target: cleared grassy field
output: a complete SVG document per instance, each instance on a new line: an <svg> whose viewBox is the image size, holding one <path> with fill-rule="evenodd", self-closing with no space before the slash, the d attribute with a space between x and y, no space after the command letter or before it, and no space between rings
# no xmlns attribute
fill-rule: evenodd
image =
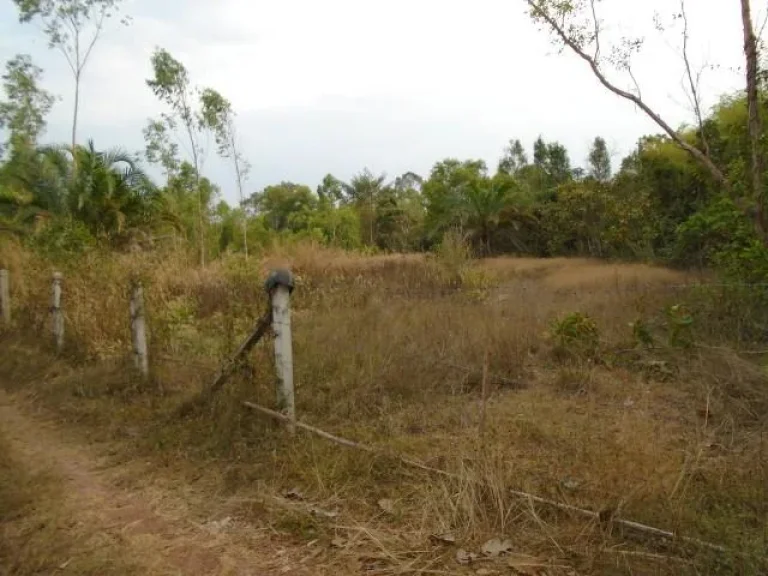
<svg viewBox="0 0 768 576"><path fill-rule="evenodd" d="M765 441L768 388L762 365L763 351L753 345L764 324L759 299L724 287L690 288L712 279L650 266L561 259L500 259L468 261L458 246L435 257L411 256L364 257L299 246L247 262L232 259L198 271L157 256L94 257L65 269L65 300L70 348L65 358L43 357L29 335L44 328L48 268L19 250L5 256L17 281L19 330L3 336L0 372L5 383L87 433L89 441L108 442L120 459L153 461L153 472L140 480L194 486L211 494L210 505L246 522L291 535L299 545L322 545L315 560L318 572L425 573L624 574L762 573L765 569L768 447ZM209 406L185 419L174 416L174 408L197 393L265 309L262 282L268 268L289 264L299 280L293 297L297 410L300 419L339 435L403 455L452 474L444 477L406 466L393 457L374 456L301 434L291 439L277 425L241 407L244 399L270 406L274 403L274 371L270 341L259 344L248 363ZM128 348L127 283L134 274L144 278L150 317L153 382L139 383L120 359ZM726 553L618 528L610 519L627 518L727 547ZM483 543L494 537L509 539L513 554L464 565L456 560L457 550L480 554ZM535 503L515 494L522 491L600 513L597 520Z"/></svg>

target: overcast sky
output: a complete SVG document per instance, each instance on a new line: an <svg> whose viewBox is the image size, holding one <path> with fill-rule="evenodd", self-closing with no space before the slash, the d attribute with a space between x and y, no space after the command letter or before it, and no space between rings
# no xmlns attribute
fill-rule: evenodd
<svg viewBox="0 0 768 576"><path fill-rule="evenodd" d="M659 130L630 104L604 91L582 62L569 53L557 54L546 35L527 18L523 0L126 0L123 11L134 19L128 28L112 22L97 45L82 82L80 141L93 137L98 149L120 145L132 151L143 150L142 127L163 110L146 85L153 48L163 46L186 65L195 85L214 87L234 103L244 153L253 166L250 191L284 179L315 186L327 172L345 180L364 167L393 177L408 170L426 175L435 162L447 157L485 159L492 168L509 138L520 138L529 151L537 135L566 144L574 166L583 165L591 140L601 134L615 154L614 165L633 148L638 136ZM647 37L635 70L645 99L675 126L691 119L682 86L682 62L678 55L679 34L672 31L662 37L652 29L655 9L668 18L677 0L604 0L600 3L608 38L634 34ZM701 83L706 105L713 105L719 96L743 86L739 1L735 0L688 0L693 67L711 64L719 67L705 72ZM73 81L61 54L50 50L38 27L19 24L13 0L0 0L0 59L5 61L17 53L29 53L45 71L44 87L62 97L50 116L46 141L68 142L71 119ZM219 184L227 201L235 201L232 170L210 151L203 172ZM755 18L760 25L766 6L754 2Z"/></svg>

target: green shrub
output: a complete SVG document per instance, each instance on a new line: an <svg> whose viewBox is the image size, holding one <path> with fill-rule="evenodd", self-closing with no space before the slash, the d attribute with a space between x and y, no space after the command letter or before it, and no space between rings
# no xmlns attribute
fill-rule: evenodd
<svg viewBox="0 0 768 576"><path fill-rule="evenodd" d="M30 247L43 256L49 258L59 258L82 254L97 246L97 242L86 226L78 220L61 218L53 220L45 225L37 232L29 237Z"/></svg>
<svg viewBox="0 0 768 576"><path fill-rule="evenodd" d="M636 345L651 348L654 344L654 338L648 323L641 318L639 318L629 324L632 330L633 339Z"/></svg>
<svg viewBox="0 0 768 576"><path fill-rule="evenodd" d="M675 304L666 308L665 313L668 335L668 342L670 346L681 347L689 347L694 343L693 332L694 319L692 314L686 306L679 304Z"/></svg>
<svg viewBox="0 0 768 576"><path fill-rule="evenodd" d="M557 352L562 352L579 357L592 357L596 355L599 344L599 330L595 321L587 315L579 312L574 312L552 322L550 329L550 335L555 342Z"/></svg>

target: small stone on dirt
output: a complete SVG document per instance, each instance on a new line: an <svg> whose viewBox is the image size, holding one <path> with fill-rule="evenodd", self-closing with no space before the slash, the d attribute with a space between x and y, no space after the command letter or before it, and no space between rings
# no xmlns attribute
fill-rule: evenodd
<svg viewBox="0 0 768 576"><path fill-rule="evenodd" d="M581 486L581 482L573 478L567 477L561 481L562 487L566 490L571 491L575 491Z"/></svg>
<svg viewBox="0 0 768 576"><path fill-rule="evenodd" d="M296 488L294 488L284 493L285 498L292 500L296 500L301 501L305 500L304 495Z"/></svg>
<svg viewBox="0 0 768 576"><path fill-rule="evenodd" d="M458 564L463 565L467 565L478 559L479 557L478 555L472 552L469 552L463 549L459 549L456 554L456 560Z"/></svg>
<svg viewBox="0 0 768 576"><path fill-rule="evenodd" d="M215 534L219 533L225 530L229 527L232 522L232 517L226 517L220 520L213 520L207 523L206 524L206 528L211 532Z"/></svg>
<svg viewBox="0 0 768 576"><path fill-rule="evenodd" d="M430 535L430 539L438 543L445 544L456 544L456 539L455 535L451 532L444 532L446 533L434 534Z"/></svg>
<svg viewBox="0 0 768 576"><path fill-rule="evenodd" d="M310 508L310 513L315 516L324 517L324 518L333 519L339 516L339 513L336 511L328 511L317 507Z"/></svg>
<svg viewBox="0 0 768 576"><path fill-rule="evenodd" d="M378 501L378 505L381 510L389 514L395 514L395 506L393 500L389 499L381 499Z"/></svg>
<svg viewBox="0 0 768 576"><path fill-rule="evenodd" d="M484 555L491 557L497 557L511 551L513 547L511 541L507 539L503 540L495 538L486 542L481 549Z"/></svg>

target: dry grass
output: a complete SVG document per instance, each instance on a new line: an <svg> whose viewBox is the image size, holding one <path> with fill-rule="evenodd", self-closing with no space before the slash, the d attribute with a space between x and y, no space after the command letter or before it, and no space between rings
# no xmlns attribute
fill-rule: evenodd
<svg viewBox="0 0 768 576"><path fill-rule="evenodd" d="M453 559L456 550L429 539L431 534L451 532L464 548L476 550L486 538L502 534L554 574L631 574L760 573L758 560L765 550L768 447L764 441L768 388L756 354L734 335L755 331L762 321L757 306L741 309L723 294L703 294L678 287L702 279L657 267L578 260L495 259L472 264L418 256L365 257L295 245L260 260L229 259L202 270L189 269L169 255L100 256L74 263L65 271L68 329L77 357L102 360L77 369L43 362L32 374L27 344L18 343L0 359L0 373L9 382L34 381L34 393L49 407L107 438L122 440L126 454L153 455L174 476L200 478L237 505L238 514L257 518L246 503L298 486L309 502L268 515L269 525L308 540L335 541L341 556L392 570L463 570ZM240 405L246 399L272 406L274 374L269 343L259 345L244 368L208 410L182 421L168 416L207 381L222 356L233 350L265 307L262 284L267 268L290 265L299 280L293 303L298 413L302 419L338 434L406 454L454 474L451 478L432 477L388 459L359 453L301 436L293 440ZM739 552L718 558L682 545L606 530L606 526L515 498L509 490L523 490L607 514L615 514L718 543ZM144 279L152 326L153 386L142 385L116 361L127 351L127 283L136 273ZM16 291L20 324L37 329L44 325L48 266L17 250L2 258L27 287ZM552 340L551 325L576 311L593 318L600 335L594 355ZM670 345L671 321L663 312L670 303L690 306L695 318L687 348ZM482 361L487 353L491 394L486 407L484 434L480 435ZM641 318L654 343L640 344L629 325ZM332 521L306 512L313 506L342 511ZM394 510L383 510L376 503L383 498L394 502Z"/></svg>

